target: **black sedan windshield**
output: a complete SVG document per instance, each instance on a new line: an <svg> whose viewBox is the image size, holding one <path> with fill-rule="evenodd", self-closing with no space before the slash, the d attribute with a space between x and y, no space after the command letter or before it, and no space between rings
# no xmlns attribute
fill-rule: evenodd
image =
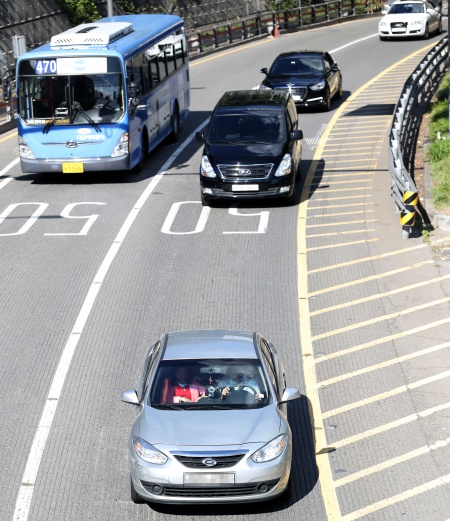
<svg viewBox="0 0 450 521"><path fill-rule="evenodd" d="M302 55L298 55L282 56L276 59L269 72L270 75L300 75L305 74L305 75L323 72L324 66L321 56L310 54L311 55L306 54Z"/></svg>
<svg viewBox="0 0 450 521"><path fill-rule="evenodd" d="M210 126L211 130L207 140L212 144L229 143L233 144L244 143L257 143L268 144L284 142L286 138L286 130L282 112L280 111L266 111L262 112L256 112L233 114L216 114Z"/></svg>

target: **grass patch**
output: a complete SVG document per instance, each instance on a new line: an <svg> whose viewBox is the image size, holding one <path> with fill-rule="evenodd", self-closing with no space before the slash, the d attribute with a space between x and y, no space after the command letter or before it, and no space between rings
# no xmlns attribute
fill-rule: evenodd
<svg viewBox="0 0 450 521"><path fill-rule="evenodd" d="M430 123L429 132L431 143L428 153L428 158L431 164L431 175L433 182L432 194L434 207L443 214L450 215L450 145L449 122L449 87L448 76L446 76L442 82L435 96L436 101L432 105L430 113Z"/></svg>

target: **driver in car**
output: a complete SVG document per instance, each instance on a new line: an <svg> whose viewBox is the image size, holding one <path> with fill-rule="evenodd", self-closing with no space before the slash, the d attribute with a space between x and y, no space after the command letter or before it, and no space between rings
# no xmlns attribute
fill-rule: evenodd
<svg viewBox="0 0 450 521"><path fill-rule="evenodd" d="M251 367L242 367L233 365L228 368L227 373L224 379L218 382L218 386L222 388L221 394L221 398L224 399L229 395L233 388L238 387L243 390L255 394L255 398L260 398L260 389L258 384L255 379L248 375L252 373Z"/></svg>

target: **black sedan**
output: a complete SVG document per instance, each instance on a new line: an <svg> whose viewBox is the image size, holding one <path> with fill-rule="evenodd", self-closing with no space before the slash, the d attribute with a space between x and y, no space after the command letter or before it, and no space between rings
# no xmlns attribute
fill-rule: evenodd
<svg viewBox="0 0 450 521"><path fill-rule="evenodd" d="M331 100L335 97L342 98L342 74L337 64L328 52L320 51L298 51L282 53L276 58L269 70L265 68L261 69L262 73L266 74L266 79L258 86L259 90L273 89L278 90L289 90L298 108L318 106L330 111Z"/></svg>

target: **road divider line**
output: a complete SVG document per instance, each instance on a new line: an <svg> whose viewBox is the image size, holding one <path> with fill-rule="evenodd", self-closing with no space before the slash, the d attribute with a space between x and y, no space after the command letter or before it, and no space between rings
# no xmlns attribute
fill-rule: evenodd
<svg viewBox="0 0 450 521"><path fill-rule="evenodd" d="M297 227L297 275L298 299L300 323L301 352L303 360L303 370L306 392L309 399L309 409L314 435L314 444L321 488L327 521L342 520L342 515L337 495L333 474L328 456L329 448L323 422L316 372L317 362L314 356L313 342L311 335L311 319L309 306L308 283L308 275L319 273L332 269L336 269L338 265L308 271L307 254L306 226L308 205L312 180L320 163L324 163L321 156L334 125L345 112L351 108L351 104L365 90L397 67L424 51L421 49L393 65L356 90L336 111L320 139L309 170L306 176L300 200ZM350 266L354 264L368 261L373 262L377 257L368 258L344 263L338 266ZM381 255L377 258L386 257L390 255L397 255L401 252L397 251ZM427 245L414 246L410 251ZM409 248L405 248L402 253Z"/></svg>
<svg viewBox="0 0 450 521"><path fill-rule="evenodd" d="M358 241L351 241L347 243L334 244L323 246L318 247L308 248L309 251L315 251L328 249L332 248L343 247L353 246L359 244L369 243L379 241L379 238L375 238L373 239L366 239ZM315 340L315 337L313 337L313 340Z"/></svg>
<svg viewBox="0 0 450 521"><path fill-rule="evenodd" d="M412 247L394 251L370 257L367 257L359 259L342 263L314 269L308 272L308 274L319 273L327 271L344 267L348 267L355 264L366 262L371 262L375 260L381 259L386 257L408 253L415 250L424 248L429 246L424 243Z"/></svg>
<svg viewBox="0 0 450 521"><path fill-rule="evenodd" d="M446 324L450 323L450 318L446 318L425 325L385 337L381 338L343 350L328 354L316 359L316 364L321 363L336 358L347 355L385 343L419 333L421 333L427 330Z"/></svg>
<svg viewBox="0 0 450 521"><path fill-rule="evenodd" d="M364 399L323 413L323 418L326 418L343 414L355 409L369 405L372 403L378 402L417 388L424 386L449 377L450 375L450 371L445 371L445 372L405 385L390 390ZM420 354L406 357L404 360L398 359L389 360L389 362L377 365L377 366L367 368L359 374L366 374L373 371L382 369L399 363L402 361L409 360L418 356L424 356L424 352L420 352ZM332 379L326 381L317 383L319 387L327 386ZM350 375L346 374L346 379L360 375L354 374ZM434 349L427 352L437 351ZM437 346L442 349L442 346ZM446 348L449 344L448 342Z"/></svg>
<svg viewBox="0 0 450 521"><path fill-rule="evenodd" d="M312 316L330 312L336 310L356 305L378 299L383 298L389 297L396 294L415 289L434 283L439 282L439 283L446 279L450 279L450 275L445 275L445 276L432 279L424 281L407 286L403 286L394 290L389 291L384 293L379 293L375 295L371 295L364 298L358 299L353 301L349 301L342 304L337 305L326 308L319 309L311 313Z"/></svg>
<svg viewBox="0 0 450 521"><path fill-rule="evenodd" d="M400 493L396 495L363 508L359 510L346 515L342 517L342 521L352 521L368 515L384 508L406 500L443 485L450 483L450 474L447 475L414 488Z"/></svg>
<svg viewBox="0 0 450 521"><path fill-rule="evenodd" d="M77 346L104 280L118 252L140 211L170 166L194 138L196 132L201 130L206 125L207 120L196 128L192 133L168 159L162 167L156 176L152 177L132 209L127 216L101 264L91 284L61 356L51 384L42 415L33 439L23 475L21 484L16 502L13 521L26 521L28 516L37 477L48 437L67 375Z"/></svg>
<svg viewBox="0 0 450 521"><path fill-rule="evenodd" d="M362 220L348 221L333 223L327 223L311 225L307 225L306 227L307 229L318 228L331 228L336 226L351 225L365 223L376 222L379 220L375 219L371 219L373 220ZM321 216L314 216L314 218L319 217Z"/></svg>
<svg viewBox="0 0 450 521"><path fill-rule="evenodd" d="M369 229L364 229L345 231L334 232L313 234L309 234L308 233L307 238L328 237L332 237L345 235L358 234L365 234L370 232L374 232L377 230L373 229L371 229L367 228ZM316 313L314 312L311 314L313 315Z"/></svg>
<svg viewBox="0 0 450 521"><path fill-rule="evenodd" d="M450 401L437 406L418 412L412 414L372 429L365 431L333 443L333 447L336 449L344 447L383 433L402 426L433 415L439 412L444 411L450 408Z"/></svg>
<svg viewBox="0 0 450 521"><path fill-rule="evenodd" d="M450 443L450 438L446 439L435 443L429 446L424 446L381 463L352 474L343 478L337 479L335 483L337 487L343 486L368 476L393 467L396 465L406 462L435 450L446 448Z"/></svg>
<svg viewBox="0 0 450 521"><path fill-rule="evenodd" d="M435 306L446 303L450 301L450 297L446 297L441 299L440 299L409 308L390 314L384 315L368 320L360 322L338 329L334 330L312 337L312 340L315 341L332 336L364 327L403 316Z"/></svg>
<svg viewBox="0 0 450 521"><path fill-rule="evenodd" d="M415 264L375 275L364 278L325 288L324 289L315 291L310 293L309 296L317 296L326 293L339 290L354 285L365 283L374 280L378 280L385 277L393 276L406 271L424 266L424 265L434 263L434 260L429 260L421 262Z"/></svg>
<svg viewBox="0 0 450 521"><path fill-rule="evenodd" d="M20 159L21 158L17 158L0 171L0 178L2 177L10 170L19 163ZM12 177L8 177L0 181L0 190L6 186L13 178Z"/></svg>

